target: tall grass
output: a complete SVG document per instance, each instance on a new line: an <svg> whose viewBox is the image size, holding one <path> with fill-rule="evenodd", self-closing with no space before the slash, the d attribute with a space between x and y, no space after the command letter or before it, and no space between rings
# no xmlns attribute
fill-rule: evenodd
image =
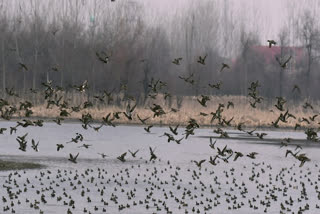
<svg viewBox="0 0 320 214"><path fill-rule="evenodd" d="M231 124L235 126L240 123L245 127L268 127L272 125L272 121L277 119L281 112L275 108L276 100L266 99L255 108L250 106L248 97L240 96L210 96L210 101L207 102L207 107L202 107L195 96L174 96L169 99L165 100L163 95L159 94L156 99L149 98L143 101L143 96L138 96L135 101L123 101L123 94L119 95L114 95L111 104L107 104L107 101L101 102L99 100L85 94L77 93L71 93L59 92L64 101L68 102L69 106L77 106L82 104L89 99L94 105L87 109L82 110L79 112L74 112L67 118L76 119L80 119L83 113L90 113L96 121L102 121L102 117L105 117L108 113L119 112L125 112L127 104L130 102L132 107L137 102L137 106L133 114L133 120L129 120L123 115L115 123L132 124L141 124L137 116L138 114L142 118L149 118L146 123L149 124L170 125L177 124L185 125L190 118L196 119L200 125L207 126L216 125L216 121L211 124L211 112L215 112L218 107L219 103L226 105L222 114L226 120L233 118ZM28 100L34 103L33 112L33 117L49 118L54 118L59 116L59 108L55 106L48 108L43 95L39 94L27 94L24 99L10 97L10 102L17 104L23 100ZM297 101L287 101L285 107L291 114L295 115L297 119L290 118L287 123L278 122L280 127L294 127L302 117L308 118L319 112L319 101L312 102L314 109L305 109L302 107L305 101L295 102ZM161 105L167 114L159 117L154 117L150 107L155 103ZM310 126L317 127L320 120L320 116L315 121L310 124L303 123L304 126ZM226 108L229 101L234 102L234 107ZM200 112L208 114L208 116L201 116ZM178 109L178 112L172 112L172 108ZM18 117L24 116L21 113Z"/></svg>

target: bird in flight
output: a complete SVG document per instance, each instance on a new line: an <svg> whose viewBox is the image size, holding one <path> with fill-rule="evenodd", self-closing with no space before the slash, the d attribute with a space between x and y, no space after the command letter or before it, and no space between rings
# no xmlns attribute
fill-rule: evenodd
<svg viewBox="0 0 320 214"><path fill-rule="evenodd" d="M64 148L64 145L62 144L56 144L57 146L57 151L59 151Z"/></svg>
<svg viewBox="0 0 320 214"><path fill-rule="evenodd" d="M281 68L285 69L287 66L287 65L291 59L292 58L291 54L288 59L286 61L282 62L281 61L277 56L276 59L276 60L279 64Z"/></svg>
<svg viewBox="0 0 320 214"><path fill-rule="evenodd" d="M269 48L273 47L272 46L272 45L276 45L277 43L273 40L267 40L267 41L269 44Z"/></svg>
<svg viewBox="0 0 320 214"><path fill-rule="evenodd" d="M230 69L230 66L228 64L224 63L222 63L222 68L221 66L220 72L221 72L225 69Z"/></svg>
<svg viewBox="0 0 320 214"><path fill-rule="evenodd" d="M77 161L76 161L79 155L79 153L76 154L78 155L73 156L70 152L69 157L69 159L68 160L74 163L77 163Z"/></svg>
<svg viewBox="0 0 320 214"><path fill-rule="evenodd" d="M182 57L178 57L180 58L175 58L172 62L173 64L180 65L180 61L182 60Z"/></svg>
<svg viewBox="0 0 320 214"><path fill-rule="evenodd" d="M34 139L32 139L32 146L31 146L33 150L34 148L34 151L38 152L39 151L38 148L39 142L35 143Z"/></svg>
<svg viewBox="0 0 320 214"><path fill-rule="evenodd" d="M195 163L197 167L201 168L201 165L207 160L204 159L199 161L192 160L194 161L191 161Z"/></svg>
<svg viewBox="0 0 320 214"><path fill-rule="evenodd" d="M136 155L139 151L139 149L137 150L134 152L133 152L129 150L128 150L131 155L133 156L131 157L136 157Z"/></svg>
<svg viewBox="0 0 320 214"><path fill-rule="evenodd" d="M124 153L117 157L117 159L121 161L121 162L125 162L126 160L125 161L125 157L127 153L126 151L125 153Z"/></svg>
<svg viewBox="0 0 320 214"><path fill-rule="evenodd" d="M154 152L155 150L156 149L152 149L150 146L149 148L150 153L150 157L149 161L156 160L157 158L157 157Z"/></svg>
<svg viewBox="0 0 320 214"><path fill-rule="evenodd" d="M205 65L205 61L207 56L207 53L204 57L200 56L199 57L197 61L199 64Z"/></svg>
<svg viewBox="0 0 320 214"><path fill-rule="evenodd" d="M153 125L149 125L149 126L144 128L144 130L148 133L150 133L150 129L154 126Z"/></svg>

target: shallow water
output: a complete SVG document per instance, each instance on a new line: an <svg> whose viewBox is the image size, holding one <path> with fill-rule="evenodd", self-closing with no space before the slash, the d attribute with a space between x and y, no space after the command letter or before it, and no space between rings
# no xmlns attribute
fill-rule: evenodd
<svg viewBox="0 0 320 214"><path fill-rule="evenodd" d="M247 157L243 157L234 162L231 158L227 164L222 161L215 167L206 161L200 170L191 160L207 159L215 155L216 151L210 148L208 136L218 137L211 129L197 129L195 136L191 136L179 145L174 142L167 143L167 137L159 137L165 132L169 132L168 127L153 127L149 135L139 126L129 126L103 127L97 132L91 129L85 131L80 124L68 123L59 126L54 123L45 123L43 127L19 128L16 134L11 135L7 132L0 136L0 154L2 159L37 162L46 165L46 169L20 171L15 174L9 171L0 173L0 185L11 188L17 197L12 199L13 207L5 187L0 193L0 197L5 197L7 202L0 201L0 212L10 213L12 208L18 213L39 213L41 209L45 213L67 213L68 208L74 213L83 213L85 208L92 213L153 213L166 213L165 206L174 213L192 213L193 207L201 213L263 213L266 208L266 213L279 213L282 202L285 208L284 213L297 211L308 203L310 207L308 213L320 213L316 206L318 202L318 194L316 188L319 176L319 148L317 143L307 142L304 132L274 131L262 131L268 134L263 141L256 137L233 130L228 130L231 139L217 139L216 147L222 148L226 145L235 151L239 151L245 154L252 152L258 152L257 158L253 160ZM295 150L296 145L302 145L303 151L311 160L302 167L298 168L299 162L292 157L285 158L286 149ZM29 142L26 153L21 151L15 137L23 135L28 132L27 140L40 141L39 152L33 151ZM139 149L136 159L127 154L127 161L123 163L115 158L119 155L129 150L134 151ZM84 142L65 144L78 132L84 135ZM146 162L149 158L149 146L155 149L158 160L154 162ZM293 139L291 146L280 148L280 141L287 136ZM40 201L42 193L48 203L40 202L39 209L31 208L30 204L35 200ZM68 161L69 153L76 154L80 152L77 165ZM1 127L15 126L15 122L1 122ZM56 146L60 142L66 147L57 153ZM90 149L78 148L82 143L91 144ZM304 184L308 198L301 198L301 192L304 188ZM120 211L118 206L122 204L131 206ZM113 194L118 197L117 202L109 201ZM285 204L291 195L293 200L292 205ZM96 153L104 153L109 156L104 159ZM133 189L137 190L131 198L127 196ZM71 199L75 202L74 208L68 205ZM262 201L270 201L270 206L263 205ZM11 209L5 212L2 208L7 206ZM214 209L204 210L210 205ZM105 200L109 205L104 204L101 199ZM62 197L61 201L57 201L58 196ZM183 133L183 129L178 129L179 133ZM28 177L30 184L25 183ZM50 197L54 189L54 197ZM84 197L80 196L84 189ZM92 202L87 202L89 196ZM105 188L102 195L101 188ZM240 209L233 209L240 205ZM278 196L277 200L271 198ZM180 134L177 138L184 137ZM214 192L212 194L210 184ZM190 189L190 195L186 194ZM23 193L25 186L27 190ZM21 193L17 193L20 188ZM38 195L36 190L40 191Z"/></svg>

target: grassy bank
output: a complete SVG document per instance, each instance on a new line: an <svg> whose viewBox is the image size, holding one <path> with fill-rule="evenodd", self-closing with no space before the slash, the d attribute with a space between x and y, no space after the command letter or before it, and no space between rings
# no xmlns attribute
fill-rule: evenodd
<svg viewBox="0 0 320 214"><path fill-rule="evenodd" d="M29 169L35 169L43 167L41 164L33 163L18 162L12 161L8 161L0 160L0 171L16 170Z"/></svg>
<svg viewBox="0 0 320 214"><path fill-rule="evenodd" d="M209 113L215 112L218 106L220 102L225 105L222 117L229 121L232 117L231 125L235 126L240 123L243 123L243 127L268 127L272 126L272 122L278 118L281 112L275 107L276 100L264 100L254 108L250 107L249 98L240 96L210 96L210 99L207 103L207 107L201 106L196 97L192 96L184 97L173 97L170 101L164 100L162 96L158 95L157 100L149 99L145 104L137 106L133 113L133 120L128 120L124 115L120 115L120 119L116 119L115 123L122 124L141 124L137 116L138 114L142 118L149 118L145 124L169 125L180 124L185 126L190 118L196 119L200 125L207 126L216 125L217 121L211 122L212 115ZM312 102L313 109L309 108L307 109L303 108L305 101L297 102L289 101L283 106L292 114L297 118L289 118L287 123L279 122L279 127L284 128L293 128L297 123L307 127L319 127L318 122L320 122L320 116L313 121L309 119L310 123L301 122L302 118L309 118L319 113L319 102ZM122 112L126 112L127 101L122 101L120 105L108 105L92 99L94 105L91 108L72 113L68 118L73 119L80 119L83 113L90 113L95 121L100 121L109 113ZM54 118L58 117L60 111L58 107L53 107L47 108L47 104L38 102L39 104L33 107L33 117L48 118ZM75 106L80 105L88 98L85 96L77 95L69 96L69 106ZM159 117L153 117L153 112L149 109L155 103L161 105L166 113ZM228 102L232 102L235 106L227 108ZM208 114L207 116L200 115L200 112ZM172 108L177 109L177 112L173 112ZM135 102L131 100L131 107Z"/></svg>

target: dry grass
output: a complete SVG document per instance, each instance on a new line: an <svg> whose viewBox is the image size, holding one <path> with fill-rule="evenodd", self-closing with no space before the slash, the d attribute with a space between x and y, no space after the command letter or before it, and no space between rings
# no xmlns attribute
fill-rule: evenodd
<svg viewBox="0 0 320 214"><path fill-rule="evenodd" d="M179 111L175 113L171 111L171 108L178 109L178 97L171 98L171 106L169 107L168 101L164 101L163 96L159 95L156 100L148 99L145 105L137 107L134 112L134 116L132 121L130 121L123 116L116 122L122 124L141 124L137 117L137 113L142 118L150 117L146 124L159 124L161 125L186 124L190 118L196 119L200 125L205 126L215 125L215 123L211 124L211 117L210 112L215 112L220 102L226 105L222 116L228 120L234 117L232 124L236 125L243 122L245 127L271 127L271 122L276 120L281 112L274 107L276 100L264 100L261 104L257 104L257 108L252 108L249 103L249 98L238 96L211 96L206 108L201 106L197 101L197 97L183 97ZM126 108L127 102L121 102L121 106L111 105L107 105L95 100L93 105L95 106L77 113L72 113L69 118L74 119L80 119L83 113L90 113L96 121L102 121L102 117L104 117L110 112L124 112ZM297 120L290 118L287 123L279 123L280 127L294 127L296 123L299 123L298 119L303 117L307 118L319 112L319 102L313 102L314 110L310 109L306 110L302 107L305 101L297 103L289 101L284 106L289 109L290 113L296 115ZM59 109L55 107L47 109L45 103L38 100L34 103L40 103L32 108L34 117L49 118L54 118L59 116ZM64 99L68 100L70 105L74 106L79 105L87 99L87 96L83 96L79 94L66 94ZM153 117L153 113L149 108L154 102L162 106L167 114L160 117ZM226 108L228 101L232 101L234 104L234 108ZM208 116L201 116L200 112L208 113ZM313 122L310 126L317 127L317 122ZM114 99L121 99L121 96ZM302 124L305 126L308 124L304 123ZM135 104L133 101L131 105Z"/></svg>

